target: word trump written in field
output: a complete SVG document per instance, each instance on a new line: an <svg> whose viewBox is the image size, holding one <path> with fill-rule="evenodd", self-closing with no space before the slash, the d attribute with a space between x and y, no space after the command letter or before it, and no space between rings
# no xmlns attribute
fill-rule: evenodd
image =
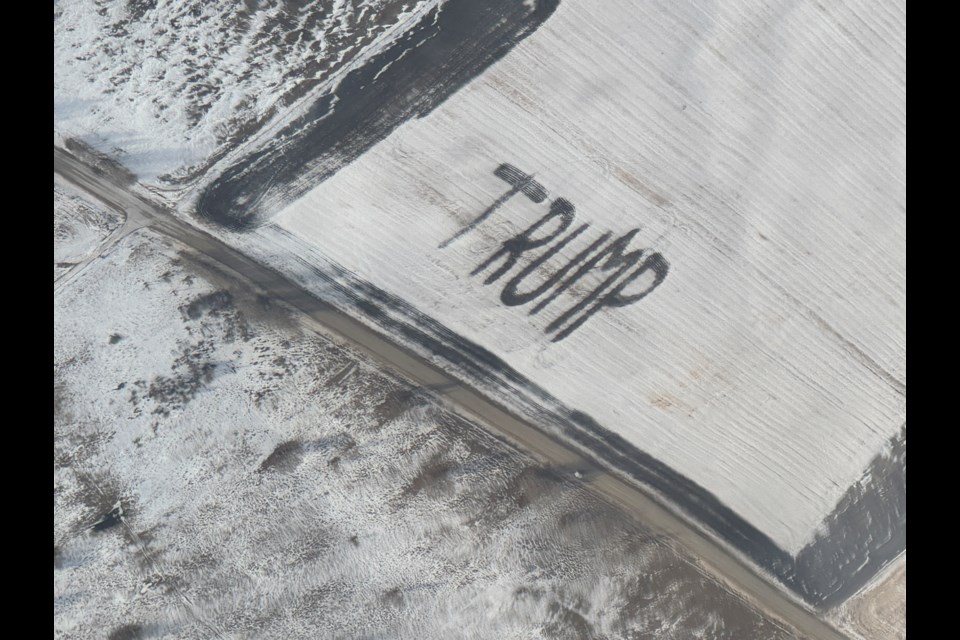
<svg viewBox="0 0 960 640"><path fill-rule="evenodd" d="M583 279L587 282L600 277L600 282L583 297L547 325L544 333L553 334L553 343L565 339L595 314L606 308L622 308L640 301L660 285L667 276L669 264L661 254L647 249L634 249L627 252L628 246L641 229L635 228L612 240L613 232L607 231L590 243L531 290L521 291L522 284L566 247L590 228L590 223L583 223L567 233L575 219L575 206L565 198L559 197L546 204L548 212L524 230L502 242L497 250L472 271L474 276L491 269L483 284L488 285L498 281L514 268L525 253L544 248L542 252L505 282L500 298L506 306L518 306L537 301L527 314L536 315ZM547 190L530 175L509 164L501 164L493 173L511 187L475 219L438 246L441 250L475 229L518 194L537 204L546 203ZM646 275L639 290L628 291L636 281Z"/></svg>

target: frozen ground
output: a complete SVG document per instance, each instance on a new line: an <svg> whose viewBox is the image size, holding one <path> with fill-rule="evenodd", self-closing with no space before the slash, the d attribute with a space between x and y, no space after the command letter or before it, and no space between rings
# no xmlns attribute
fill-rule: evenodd
<svg viewBox="0 0 960 640"><path fill-rule="evenodd" d="M54 282L58 280L76 265L97 254L104 241L123 223L123 217L114 210L104 206L78 191L71 185L54 175L53 189L54 193Z"/></svg>
<svg viewBox="0 0 960 640"><path fill-rule="evenodd" d="M854 590L905 545L905 16L901 1L828 7L750 1L718 6L689 2L635 5L617 0L448 2L442 5L385 3L141 3L59 2L55 4L55 142L70 146L79 138L124 163L172 200L196 186L180 213L194 217L196 202L216 204L226 215L267 225L247 235L216 233L481 388L646 482L651 474L668 497L817 605L836 603ZM602 284L641 264L650 266L616 296L607 297ZM629 239L586 273L577 269L598 246L619 237ZM216 362L200 372L214 381L223 373Z"/></svg>
<svg viewBox="0 0 960 640"><path fill-rule="evenodd" d="M210 638L373 637L424 638L787 638L793 636L756 612L683 554L562 476L540 467L475 426L434 406L426 393L380 371L359 355L303 328L295 314L164 237L139 230L55 293L55 388L54 549L55 633L63 638Z"/></svg>
<svg viewBox="0 0 960 640"><path fill-rule="evenodd" d="M417 0L339 0L316 3L274 0L216 1L132 0L124 3L99 0L59 0L54 3L54 128L63 139L78 138L127 165L142 181L167 186L188 181L312 89L330 81L336 74L379 42L392 38L397 26L423 9Z"/></svg>

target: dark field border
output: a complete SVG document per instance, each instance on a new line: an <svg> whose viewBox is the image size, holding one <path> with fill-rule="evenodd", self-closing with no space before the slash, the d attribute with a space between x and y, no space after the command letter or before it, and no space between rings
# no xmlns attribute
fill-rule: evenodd
<svg viewBox="0 0 960 640"><path fill-rule="evenodd" d="M247 231L263 224L279 209L278 204L290 200L356 159L406 121L426 115L538 28L555 10L560 0L538 0L532 9L522 0L449 0L440 7L432 10L385 50L345 76L333 92L320 97L308 111L277 133L284 145L268 144L235 162L200 193L196 206L197 216L235 231Z"/></svg>

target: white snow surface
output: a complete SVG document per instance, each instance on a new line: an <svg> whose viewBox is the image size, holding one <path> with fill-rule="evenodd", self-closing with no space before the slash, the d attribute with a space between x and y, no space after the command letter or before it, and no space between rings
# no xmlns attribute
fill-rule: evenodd
<svg viewBox="0 0 960 640"><path fill-rule="evenodd" d="M54 129L61 137L79 139L124 164L144 182L156 185L194 177L196 170L226 152L281 112L306 91L323 90L337 79L349 63L363 58L402 31L399 26L432 2L393 0L339 0L300 4L269 0L263 2L142 0L123 3L98 0L60 0L54 4Z"/></svg>
<svg viewBox="0 0 960 640"><path fill-rule="evenodd" d="M54 174L53 218L54 224L54 282L66 274L72 266L94 256L113 232L123 223L123 216L98 202L94 201L71 185Z"/></svg>
<svg viewBox="0 0 960 640"><path fill-rule="evenodd" d="M285 209L270 226L236 241L309 284L308 262L340 264L494 352L535 383L710 490L786 550L794 553L811 540L821 520L905 419L905 12L902 2L844 4L651 2L639 5L618 0L564 1L539 30L428 116L408 122L362 157ZM593 226L559 254L567 260L602 233L642 228L630 246L659 251L671 268L663 284L635 305L602 311L562 342L552 344L543 327L585 294L567 292L537 317L526 315L532 304L509 308L498 299L504 283L539 252L529 252L507 276L489 287L470 272L501 245L547 212L547 203L536 205L518 195L477 228L442 250L437 246L478 215L510 187L492 172L503 161L537 177L553 199L562 195L575 205L577 220Z"/></svg>
<svg viewBox="0 0 960 640"><path fill-rule="evenodd" d="M357 353L300 326L298 316L228 276L182 246L148 230L134 232L55 293L54 629L57 637L84 638L576 638L588 636L677 638L789 638L789 633L756 612L692 560L577 485L543 469L472 424L452 416ZM123 521L98 530L106 514L119 504Z"/></svg>

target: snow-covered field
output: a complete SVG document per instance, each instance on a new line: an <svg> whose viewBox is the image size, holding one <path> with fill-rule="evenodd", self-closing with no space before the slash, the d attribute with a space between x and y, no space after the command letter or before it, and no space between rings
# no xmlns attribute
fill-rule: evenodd
<svg viewBox="0 0 960 640"><path fill-rule="evenodd" d="M905 10L901 1L823 6L749 0L715 6L691 1L636 4L622 0L499 2L366 0L325 3L130 2L66 0L55 3L55 144L85 143L127 167L195 222L459 375L469 383L643 481L630 465L656 477L664 494L815 604L835 603L860 586L846 584L848 570L864 581L905 543ZM243 337L217 357L200 339L169 362L169 347L145 345L124 365L128 343L120 330L90 380L117 366L159 366L122 383L127 402L148 413L205 406L201 423L236 399L224 423L251 430L256 412L235 395L211 396L222 378L246 370L232 358L253 358ZM268 224L243 235L212 227L197 206L204 196L229 216ZM88 253L107 228L87 225L64 236L73 253ZM231 303L215 296L206 302L225 323ZM156 335L183 342L154 318ZM159 299L126 312L146 316ZM109 295L125 297L126 282Z"/></svg>
<svg viewBox="0 0 960 640"><path fill-rule="evenodd" d="M561 1L556 13L501 61L425 117L409 121L362 157L278 213L272 224L237 241L310 283L312 268L341 268L399 298L488 350L548 392L706 488L791 554L805 547L845 491L905 421L905 60L901 3L856 3L833 7L745 2L708 7L696 2L645 3ZM645 252L635 260L609 253L586 274L578 270L602 249L636 229L620 248ZM486 212L479 224L457 235Z"/></svg>
<svg viewBox="0 0 960 640"><path fill-rule="evenodd" d="M56 637L81 638L522 638L652 637L661 638L786 638L794 637L756 612L690 559L621 513L466 422L433 405L425 393L384 372L355 352L307 330L296 314L170 240L149 231L137 231L55 293L54 625Z"/></svg>
<svg viewBox="0 0 960 640"><path fill-rule="evenodd" d="M113 231L123 223L122 215L99 203L91 200L71 185L54 175L54 278L55 282L76 265L95 255Z"/></svg>
<svg viewBox="0 0 960 640"><path fill-rule="evenodd" d="M63 139L77 138L120 161L147 183L163 186L192 180L200 171L223 156L311 90L322 87L370 49L396 36L399 25L423 10L418 0L340 0L317 3L274 0L228 1L136 0L124 3L101 0L59 0L54 3L54 128Z"/></svg>

